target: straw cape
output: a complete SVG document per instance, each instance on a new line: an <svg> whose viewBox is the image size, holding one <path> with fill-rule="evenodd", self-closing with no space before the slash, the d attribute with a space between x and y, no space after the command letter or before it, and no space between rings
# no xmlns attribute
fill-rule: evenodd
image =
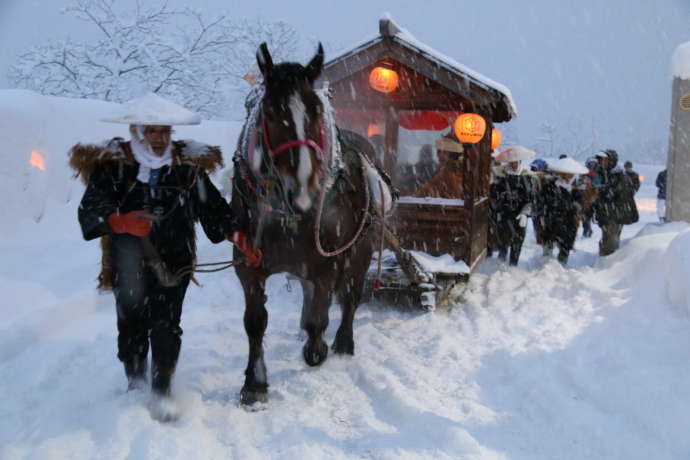
<svg viewBox="0 0 690 460"><path fill-rule="evenodd" d="M101 121L134 125L191 125L200 123L200 116L184 108L153 93L141 97L120 105L110 116L104 117ZM133 154L130 141L117 137L97 144L77 144L69 150L69 165L75 172L74 178L80 177L84 184L88 184L90 178L98 165L113 165L120 169L131 167L137 164ZM224 166L220 147L212 146L189 139L171 141L172 167L188 165L203 171L208 174ZM101 271L98 277L100 290L111 290L111 268L109 262L109 235L100 237L102 250Z"/></svg>

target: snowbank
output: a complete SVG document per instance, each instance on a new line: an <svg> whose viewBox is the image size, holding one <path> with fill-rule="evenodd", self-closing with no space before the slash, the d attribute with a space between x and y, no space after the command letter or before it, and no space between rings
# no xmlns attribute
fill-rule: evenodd
<svg viewBox="0 0 690 460"><path fill-rule="evenodd" d="M673 78L678 78L686 80L690 78L690 42L686 42L686 43L679 45L674 52L672 58L671 72Z"/></svg>
<svg viewBox="0 0 690 460"><path fill-rule="evenodd" d="M690 315L690 279L688 275L690 274L690 230L686 230L674 238L671 242L666 253L667 264L665 268L666 280L666 292L672 304L686 313Z"/></svg>

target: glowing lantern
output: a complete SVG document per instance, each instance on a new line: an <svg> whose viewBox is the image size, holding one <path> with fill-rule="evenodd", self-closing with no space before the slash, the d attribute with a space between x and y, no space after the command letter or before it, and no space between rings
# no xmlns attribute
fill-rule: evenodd
<svg viewBox="0 0 690 460"><path fill-rule="evenodd" d="M491 138L491 150L495 150L496 149L500 146L502 139L502 135L500 130L496 129L492 129Z"/></svg>
<svg viewBox="0 0 690 460"><path fill-rule="evenodd" d="M375 90L384 93L391 93L397 89L399 78L398 73L390 67L390 65L385 63L376 66L371 72L369 76L369 85Z"/></svg>
<svg viewBox="0 0 690 460"><path fill-rule="evenodd" d="M466 113L459 116L454 123L454 131L457 138L463 143L469 143L473 144L479 142L484 136L486 129L486 123L483 117L477 114L470 113Z"/></svg>
<svg viewBox="0 0 690 460"><path fill-rule="evenodd" d="M45 161L43 154L43 152L38 150L33 150L30 157L29 164L41 170L46 170Z"/></svg>
<svg viewBox="0 0 690 460"><path fill-rule="evenodd" d="M368 125L367 130L367 137L371 137L375 135L381 135L383 134L383 130L381 125L372 123Z"/></svg>

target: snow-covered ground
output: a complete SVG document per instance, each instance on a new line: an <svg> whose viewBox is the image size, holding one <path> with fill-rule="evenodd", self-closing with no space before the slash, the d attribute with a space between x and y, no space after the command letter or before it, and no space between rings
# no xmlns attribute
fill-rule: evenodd
<svg viewBox="0 0 690 460"><path fill-rule="evenodd" d="M2 194L0 230L0 459L161 459L336 458L685 459L690 457L690 317L690 224L656 224L654 179L661 166L638 166L645 179L639 195L642 222L625 228L622 249L606 259L597 257L598 227L591 239L579 239L567 269L542 256L530 232L519 267L509 268L491 258L473 276L466 294L449 309L427 314L363 305L355 320L356 357L330 357L321 368L310 368L303 362L298 328L302 294L281 275L268 280L269 323L265 345L270 384L267 409L251 413L237 406L248 345L242 322L243 300L239 282L231 271L199 275L203 287L189 286L183 317L183 346L173 391L182 405L183 418L169 425L151 420L144 392L126 392L122 368L116 357L115 300L94 290L99 258L98 243L82 241L75 211L83 186L69 178L64 152L71 143L114 135L121 126L82 122L108 109L103 103L42 98L25 92L0 91L0 190ZM177 135L223 145L228 155L236 138L236 127L213 122ZM201 237L199 252L200 261L225 260L231 252L228 243L212 245ZM23 119L39 124L14 123L18 106L53 109L53 118L26 112ZM33 148L47 152L47 171L27 166ZM330 343L339 320L339 310L334 306L327 335Z"/></svg>

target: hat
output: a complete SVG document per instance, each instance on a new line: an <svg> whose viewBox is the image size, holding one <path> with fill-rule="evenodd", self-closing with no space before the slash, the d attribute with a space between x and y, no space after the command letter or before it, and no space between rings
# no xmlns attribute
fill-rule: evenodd
<svg viewBox="0 0 690 460"><path fill-rule="evenodd" d="M521 146L510 146L498 154L495 159L500 162L510 162L524 160L531 158L535 156L535 152L531 150Z"/></svg>
<svg viewBox="0 0 690 460"><path fill-rule="evenodd" d="M199 115L175 103L153 93L149 93L141 97L134 99L122 104L109 115L100 120L105 122L135 125L195 125L200 124L201 120Z"/></svg>
<svg viewBox="0 0 690 460"><path fill-rule="evenodd" d="M568 157L557 160L549 165L549 169L554 172L578 175L581 174L588 174L589 170L585 167L573 159Z"/></svg>
<svg viewBox="0 0 690 460"><path fill-rule="evenodd" d="M624 167L627 168L632 168L633 166L633 165L631 161L627 161L624 163Z"/></svg>
<svg viewBox="0 0 690 460"><path fill-rule="evenodd" d="M600 151L595 154L595 157L604 158L608 158L609 156L607 152L605 151Z"/></svg>
<svg viewBox="0 0 690 460"><path fill-rule="evenodd" d="M463 153L464 151L462 144L449 137L444 137L439 138L436 142L436 149L439 150L458 153Z"/></svg>

